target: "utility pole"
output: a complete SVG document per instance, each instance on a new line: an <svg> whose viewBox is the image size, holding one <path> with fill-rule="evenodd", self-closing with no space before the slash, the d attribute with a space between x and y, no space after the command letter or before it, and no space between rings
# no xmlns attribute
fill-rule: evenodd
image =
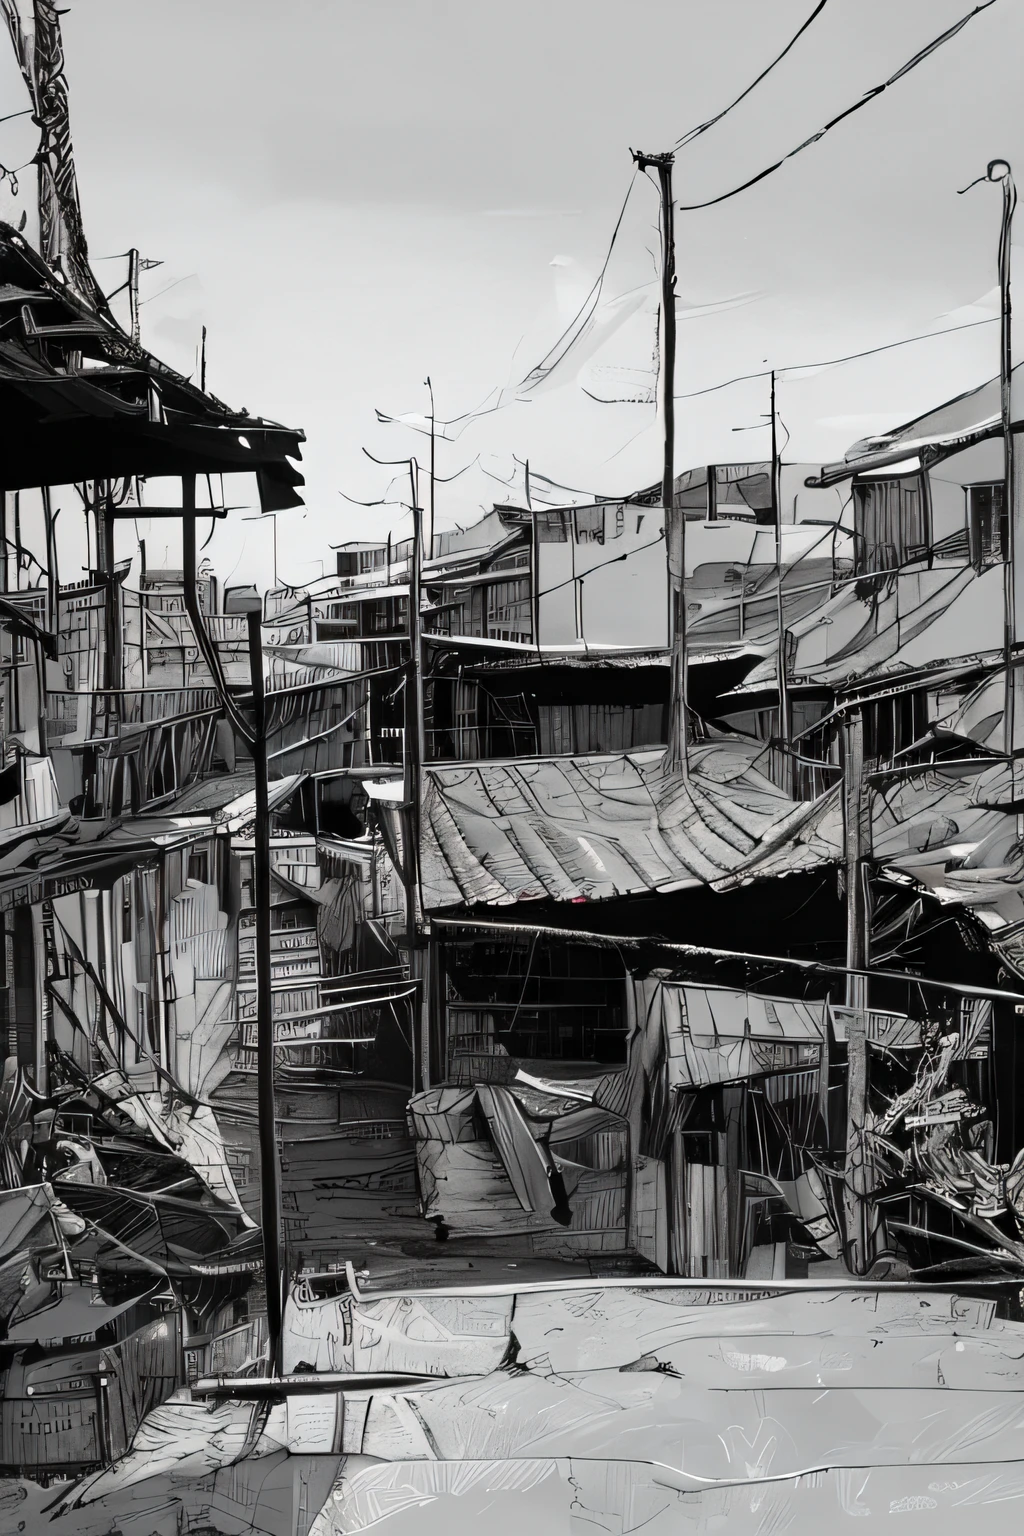
<svg viewBox="0 0 1024 1536"><path fill-rule="evenodd" d="M844 780L844 855L847 915L846 976L847 1038L847 1125L844 1194L847 1264L854 1274L866 1275L878 1251L881 1221L871 1198L874 1190L873 1159L870 1143L868 1013L869 1000L867 970L870 957L870 894L868 881L871 846L870 798L865 775L863 713L854 705L843 716Z"/></svg>
<svg viewBox="0 0 1024 1536"><path fill-rule="evenodd" d="M275 1122L275 1051L272 1002L270 826L266 712L262 646L262 603L258 598L247 614L248 644L252 697L252 723L246 720L228 689L217 649L208 632L198 596L196 577L196 490L194 473L182 475L182 538L184 601L192 629L226 716L253 756L255 788L254 848L254 885L257 1000L257 1100L260 1159L260 1202L271 1375L281 1376L283 1363L282 1345L285 1274L282 1234L281 1181Z"/></svg>
<svg viewBox="0 0 1024 1536"><path fill-rule="evenodd" d="M55 633L58 627L59 597L59 567L56 534L56 521L59 511L54 512L50 487L42 487L41 494L45 529L47 576L48 606L47 626Z"/></svg>
<svg viewBox="0 0 1024 1536"><path fill-rule="evenodd" d="M783 594L783 550L782 525L781 468L778 446L777 425L776 374L773 367L770 378L771 450L771 498L776 547L778 644L777 651L778 733L780 743L781 787L792 798L794 782L794 764L791 752L792 748L787 669L787 646Z"/></svg>
<svg viewBox="0 0 1024 1536"><path fill-rule="evenodd" d="M1015 800L1019 798L1017 781L1022 767L1018 758L1024 743L1024 674L1019 649L1024 628L1024 563L1018 558L1022 553L1016 519L1019 510L1016 496L1011 393L1012 370L1011 283L1011 236L1017 194L1009 161L993 160L987 165L986 180L1002 185L1002 210L998 251L1000 303L1000 407L1004 454L1003 503L1004 605L1004 641L1006 676L1004 711L1004 751L1011 764Z"/></svg>
<svg viewBox="0 0 1024 1536"><path fill-rule="evenodd" d="M95 500L97 575L104 590L104 642L103 675L105 688L110 691L120 689L121 651L120 641L121 635L119 589L115 573L114 520L113 481L97 481L94 488ZM106 712L110 713L111 699L107 699Z"/></svg>
<svg viewBox="0 0 1024 1536"><path fill-rule="evenodd" d="M436 441L434 396L430 375L425 381L430 396L430 437L429 482L430 497L429 504L429 537L426 547L426 558L431 559L434 553L435 515L435 439Z"/></svg>
<svg viewBox="0 0 1024 1536"><path fill-rule="evenodd" d="M662 494L669 577L669 640L672 652L669 739L665 765L686 774L688 741L685 590L685 514L674 507L674 401L676 330L676 283L672 171L675 155L671 152L650 155L633 151L633 159L642 172L652 168L658 172L662 226L661 373L664 444Z"/></svg>
<svg viewBox="0 0 1024 1536"><path fill-rule="evenodd" d="M272 997L270 820L265 695L262 646L262 610L254 606L246 613L252 698L253 734L251 745L255 774L254 872L255 934L257 997L257 1096L260 1157L261 1212L271 1376L281 1377L283 1366L284 1265L281 1220L281 1178L276 1134L275 1049Z"/></svg>
<svg viewBox="0 0 1024 1536"><path fill-rule="evenodd" d="M405 808L402 860L406 903L406 932L410 977L419 983L414 1011L418 1019L418 1040L413 1038L413 1067L414 1087L425 1088L431 1084L430 1057L429 941L422 933L421 924L423 917L420 872L420 852L423 770L426 755L422 623L422 509L419 503L418 466L415 459L409 460L413 529L408 618L410 656L406 690L403 799Z"/></svg>

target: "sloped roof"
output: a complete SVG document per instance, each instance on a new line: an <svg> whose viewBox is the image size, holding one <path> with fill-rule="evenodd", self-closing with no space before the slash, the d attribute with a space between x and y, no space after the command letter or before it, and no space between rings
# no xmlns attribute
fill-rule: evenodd
<svg viewBox="0 0 1024 1536"><path fill-rule="evenodd" d="M431 910L474 904L503 905L530 900L593 901L629 894L710 885L734 876L773 848L789 845L815 816L815 806L793 802L755 768L761 745L722 738L691 747L689 777L665 769L665 749L601 756L487 762L426 770L424 795L422 873L425 905ZM823 863L837 856L833 842L812 838L801 846L801 867Z"/></svg>
<svg viewBox="0 0 1024 1536"><path fill-rule="evenodd" d="M993 566L980 574L964 564L937 562L931 567L891 573L882 590L869 598L859 597L854 583L848 583L812 614L800 617L787 626L796 643L792 666L793 681L844 689L861 681L910 676L921 670L995 662L1001 654L1003 641L1002 566ZM725 696L736 699L776 688L776 659L768 656Z"/></svg>
<svg viewBox="0 0 1024 1536"><path fill-rule="evenodd" d="M886 674L986 655L997 658L1003 642L1002 568L994 566L978 576L970 566L937 563L930 569L905 571L872 601L859 598L853 585L848 585L813 617L793 623L797 647L793 661L794 678L837 686L860 677Z"/></svg>
<svg viewBox="0 0 1024 1536"><path fill-rule="evenodd" d="M856 474L897 464L922 450L932 462L971 443L996 434L1001 430L1000 379L995 378L882 435L858 441L849 448L841 461L823 466L820 477L808 477L807 485L831 485ZM1011 375L1011 418L1016 427L1024 416L1024 365L1018 364Z"/></svg>

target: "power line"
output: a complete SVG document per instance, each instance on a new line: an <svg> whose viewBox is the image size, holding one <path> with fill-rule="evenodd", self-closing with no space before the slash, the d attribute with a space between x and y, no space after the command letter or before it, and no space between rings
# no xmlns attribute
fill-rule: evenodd
<svg viewBox="0 0 1024 1536"><path fill-rule="evenodd" d="M617 218L600 272L583 304L569 325L543 358L527 374L517 387L516 393L529 389L542 382L563 359L582 335L599 302L610 261L622 224L636 178L634 171Z"/></svg>
<svg viewBox="0 0 1024 1536"><path fill-rule="evenodd" d="M679 211L699 211L725 202L764 180L801 152L817 143L833 128L868 104L914 69L940 47L954 37L977 15L994 4L997 0L981 0L981 3L925 46L883 82L867 91L859 100L836 115L816 132L772 164L729 191L695 204L676 204Z"/></svg>
<svg viewBox="0 0 1024 1536"><path fill-rule="evenodd" d="M685 147L718 123L746 98L771 72L791 50L802 35L811 25L827 4L827 0L820 0L815 8L779 54L768 65L733 101L714 116L693 128L676 141L676 150Z"/></svg>
<svg viewBox="0 0 1024 1536"><path fill-rule="evenodd" d="M884 352L929 339L955 333L963 330L996 323L998 316L988 318L926 333L885 344L856 353L821 361L781 366L775 370L777 374L797 372L808 369L829 367ZM695 391L675 395L675 399L691 399L727 388L740 382L768 377L772 370L765 369L735 377Z"/></svg>

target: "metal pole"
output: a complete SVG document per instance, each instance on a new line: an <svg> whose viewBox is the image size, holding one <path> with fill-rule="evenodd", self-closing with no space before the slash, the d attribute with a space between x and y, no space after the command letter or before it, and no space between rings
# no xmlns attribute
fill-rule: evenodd
<svg viewBox="0 0 1024 1536"><path fill-rule="evenodd" d="M254 880L257 999L257 1093L260 1164L261 1213L271 1375L282 1375L282 1349L284 1273L281 1221L281 1178L275 1124L275 1051L272 1003L270 820L265 698L260 610L252 609L247 613L248 639L255 741L252 747L255 776Z"/></svg>
<svg viewBox="0 0 1024 1536"><path fill-rule="evenodd" d="M671 152L649 155L633 151L633 159L641 170L657 169L661 204L662 239L661 360L662 410L664 431L662 497L669 570L669 639L672 650L670 716L667 764L686 775L688 738L685 616L685 515L674 507L674 396L676 336L676 283L672 171L675 155Z"/></svg>

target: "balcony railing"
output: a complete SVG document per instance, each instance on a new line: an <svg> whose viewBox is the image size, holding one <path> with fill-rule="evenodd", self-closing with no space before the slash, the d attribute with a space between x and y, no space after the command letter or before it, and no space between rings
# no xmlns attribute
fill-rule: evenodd
<svg viewBox="0 0 1024 1536"><path fill-rule="evenodd" d="M45 720L47 744L62 745L69 736L81 742L118 738L125 726L157 724L209 713L220 708L218 696L213 688L184 688L176 689L157 689L48 693Z"/></svg>

